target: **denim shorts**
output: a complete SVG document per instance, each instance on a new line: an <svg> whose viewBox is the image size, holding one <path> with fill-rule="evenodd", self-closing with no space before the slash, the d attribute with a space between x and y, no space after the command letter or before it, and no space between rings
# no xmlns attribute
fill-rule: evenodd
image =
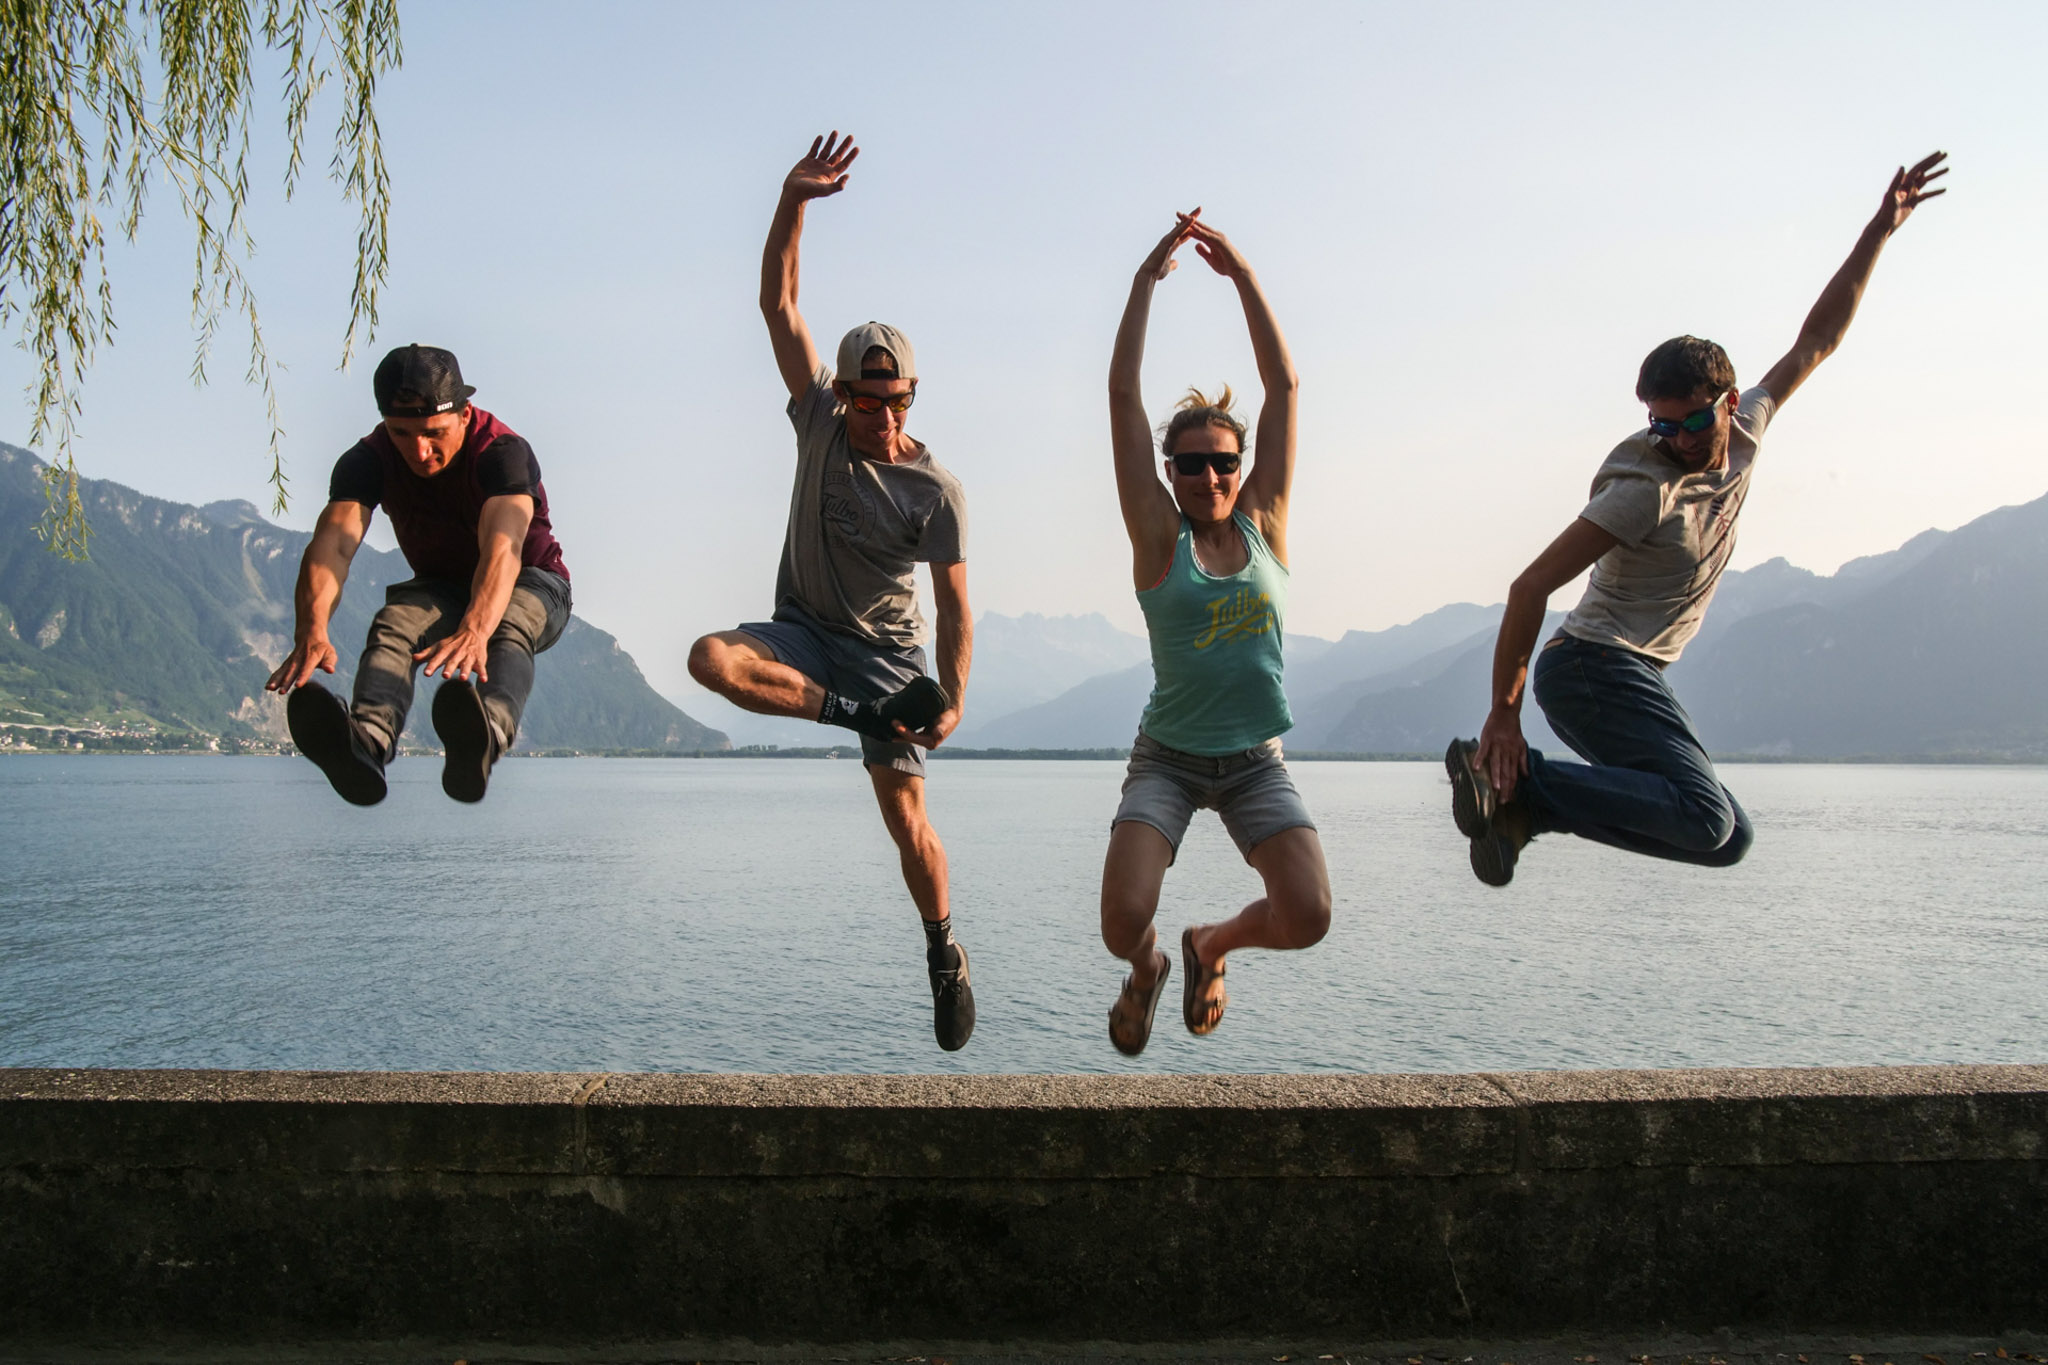
<svg viewBox="0 0 2048 1365"><path fill-rule="evenodd" d="M760 642L778 662L794 668L823 687L854 701L873 701L894 693L925 672L925 652L919 646L891 647L876 645L829 630L792 602L779 605L771 622L742 623L736 629ZM860 735L864 766L889 768L922 778L925 772L925 751L919 746Z"/></svg>
<svg viewBox="0 0 2048 1365"><path fill-rule="evenodd" d="M1216 809L1241 854L1249 861L1252 850L1263 841L1290 828L1316 828L1283 762L1281 742L1276 738L1247 751L1221 756L1193 755L1163 746L1141 732L1134 741L1119 808L1111 826L1132 820L1159 830L1176 853L1196 809Z"/></svg>

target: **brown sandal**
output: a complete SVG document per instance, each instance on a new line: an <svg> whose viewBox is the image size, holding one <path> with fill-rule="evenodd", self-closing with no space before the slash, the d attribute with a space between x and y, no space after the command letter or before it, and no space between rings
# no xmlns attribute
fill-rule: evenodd
<svg viewBox="0 0 2048 1365"><path fill-rule="evenodd" d="M1109 1009L1110 1039L1117 1050L1127 1056L1138 1056L1148 1043L1157 1004L1164 992L1171 970L1171 958L1163 951L1159 951L1160 970L1150 991L1141 998L1134 990L1132 975L1125 978L1117 1003ZM1128 1045L1118 1036L1115 1025L1119 1017L1119 1010L1130 1001L1141 1020L1134 1045Z"/></svg>
<svg viewBox="0 0 2048 1365"><path fill-rule="evenodd" d="M1227 990L1222 997L1212 1002L1204 999L1203 993L1208 983L1226 976L1226 967L1222 965L1210 968L1203 965L1194 946L1193 927L1184 930L1181 943L1184 966L1183 999L1184 1023L1190 1033L1200 1036L1210 1033L1220 1024L1228 999ZM1205 1009L1212 1004L1216 1007L1214 1017L1204 1022L1199 1020L1198 1009Z"/></svg>

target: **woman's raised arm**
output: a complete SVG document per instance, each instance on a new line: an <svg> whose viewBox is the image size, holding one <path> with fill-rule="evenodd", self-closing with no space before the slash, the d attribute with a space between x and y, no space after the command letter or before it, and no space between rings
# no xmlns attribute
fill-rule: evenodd
<svg viewBox="0 0 2048 1365"><path fill-rule="evenodd" d="M1177 266L1172 253L1191 235L1195 219L1181 214L1175 226L1160 240L1137 271L1115 341L1109 378L1112 448L1121 510L1134 552L1134 582L1141 588L1151 586L1169 563L1180 520L1172 498L1154 470L1152 432L1141 394L1141 372L1152 291Z"/></svg>
<svg viewBox="0 0 2048 1365"><path fill-rule="evenodd" d="M1264 397L1256 427L1253 467L1245 479L1240 505L1259 520L1261 532L1284 563L1284 532L1295 459L1299 380L1278 322L1246 259L1224 235L1198 220L1187 222L1198 254L1217 272L1235 283L1244 310Z"/></svg>

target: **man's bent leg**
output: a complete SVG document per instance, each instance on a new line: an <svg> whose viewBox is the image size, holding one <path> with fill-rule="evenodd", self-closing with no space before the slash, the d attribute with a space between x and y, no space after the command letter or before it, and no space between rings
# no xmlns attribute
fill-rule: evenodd
<svg viewBox="0 0 2048 1365"><path fill-rule="evenodd" d="M1532 752L1530 773L1523 785L1537 832L1568 832L1632 852L1709 866L1727 866L1740 859L1752 838L1747 818L1718 778L1684 710L1652 663L1621 650L1572 641L1540 656L1533 689L1551 728L1588 762L1563 764Z"/></svg>
<svg viewBox="0 0 2048 1365"><path fill-rule="evenodd" d="M688 661L689 673L700 685L749 712L817 721L824 701L825 688L802 671L778 660L775 650L745 631L734 630L707 635L694 642Z"/></svg>
<svg viewBox="0 0 2048 1365"><path fill-rule="evenodd" d="M469 600L466 586L430 579L412 579L391 586L386 593L386 604L374 616L355 673L351 713L368 737L383 746L386 760L395 755L414 697L415 652L451 634Z"/></svg>
<svg viewBox="0 0 2048 1365"><path fill-rule="evenodd" d="M555 644L566 627L572 607L567 580L541 569L522 569L503 618L488 643L485 678L476 689L507 750L513 744L535 677L534 656Z"/></svg>

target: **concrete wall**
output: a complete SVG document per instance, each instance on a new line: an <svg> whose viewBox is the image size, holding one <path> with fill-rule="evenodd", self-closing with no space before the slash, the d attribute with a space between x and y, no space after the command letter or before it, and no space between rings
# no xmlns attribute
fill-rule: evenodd
<svg viewBox="0 0 2048 1365"><path fill-rule="evenodd" d="M1769 1071L1538 1073L1476 1076L864 1077L0 1071L0 1338L310 1340L474 1336L523 1341L1375 1341L1631 1332L1888 1330L1985 1334L2048 1324L2048 1066Z"/></svg>

